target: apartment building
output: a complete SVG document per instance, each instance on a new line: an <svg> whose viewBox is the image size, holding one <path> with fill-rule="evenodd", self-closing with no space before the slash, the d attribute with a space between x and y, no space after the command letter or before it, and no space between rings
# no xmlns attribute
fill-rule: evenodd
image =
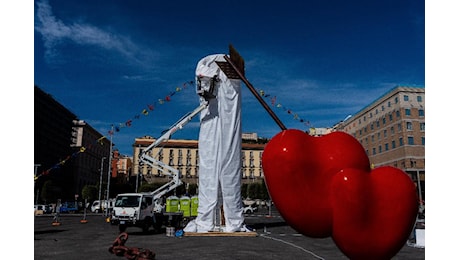
<svg viewBox="0 0 460 260"><path fill-rule="evenodd" d="M335 128L346 132L354 136L362 145L366 151L373 167L386 166L393 166L402 170L409 174L418 188L420 197L424 198L425 180L425 87L397 86L383 95L354 115L339 123Z"/></svg>
<svg viewBox="0 0 460 260"><path fill-rule="evenodd" d="M198 144L198 140L169 140L152 149L149 155L162 162L178 170L181 175L181 179L188 183L196 183L199 176L199 167ZM262 164L261 162L262 154L265 144L251 143L245 143L243 140L242 149L242 175L243 183L260 179L263 177ZM133 175L141 174L147 181L152 183L157 181L162 182L161 178L165 178L167 176L160 170L144 164L140 164L139 159L139 154L156 140L148 135L140 138L136 138L133 147Z"/></svg>
<svg viewBox="0 0 460 260"><path fill-rule="evenodd" d="M94 185L99 182L100 178L101 158L109 156L109 141L106 139L99 139L103 136L83 120L79 120L77 116L64 106L54 99L52 95L45 92L39 87L34 85L34 163L36 167L37 173L41 177L36 180L34 194L40 194L40 199L45 192L48 201L56 201L56 199L69 200L73 200L77 195L81 196L82 188L86 185ZM106 159L103 169L107 169L108 164ZM44 190L45 182L47 187Z"/></svg>

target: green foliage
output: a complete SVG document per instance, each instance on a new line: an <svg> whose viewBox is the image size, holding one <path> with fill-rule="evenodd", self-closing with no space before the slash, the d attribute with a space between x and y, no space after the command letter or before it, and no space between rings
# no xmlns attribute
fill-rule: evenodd
<svg viewBox="0 0 460 260"><path fill-rule="evenodd" d="M241 195L244 199L245 198L248 196L248 184L244 183L243 182L241 189Z"/></svg>
<svg viewBox="0 0 460 260"><path fill-rule="evenodd" d="M42 201L46 203L53 202L57 200L59 194L60 188L55 185L52 180L47 180L43 185L40 193L40 197Z"/></svg>
<svg viewBox="0 0 460 260"><path fill-rule="evenodd" d="M255 190L255 184L253 183L249 183L247 189L247 198L255 199L254 198L256 197Z"/></svg>
<svg viewBox="0 0 460 260"><path fill-rule="evenodd" d="M266 185L265 180L266 179L262 179L262 183L260 185L260 199L266 200L270 199L269 192Z"/></svg>
<svg viewBox="0 0 460 260"><path fill-rule="evenodd" d="M191 196L198 195L198 185L194 183L190 183L189 185L188 183L188 194Z"/></svg>
<svg viewBox="0 0 460 260"><path fill-rule="evenodd" d="M144 183L138 188L138 192L151 192L162 186L165 183L155 183L151 184L147 183Z"/></svg>
<svg viewBox="0 0 460 260"><path fill-rule="evenodd" d="M264 181L261 182L247 183L242 184L241 189L241 194L243 198L258 199L262 199L264 200L269 199L269 194Z"/></svg>
<svg viewBox="0 0 460 260"><path fill-rule="evenodd" d="M83 199L87 199L88 201L92 201L96 199L98 196L98 187L97 187L94 185L85 185L82 190L82 197Z"/></svg>

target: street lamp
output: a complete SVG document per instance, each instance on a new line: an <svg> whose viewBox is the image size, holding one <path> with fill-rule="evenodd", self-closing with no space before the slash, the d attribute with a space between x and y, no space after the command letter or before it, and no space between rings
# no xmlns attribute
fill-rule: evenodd
<svg viewBox="0 0 460 260"><path fill-rule="evenodd" d="M139 156L137 158L138 162L137 160L138 165L137 163L138 166L137 171L138 169L136 176L136 184L135 191L137 194L138 190L139 179L139 175L141 172L141 163L139 158L141 157ZM138 151L139 153L137 154L140 155L141 151L140 145L138 145Z"/></svg>
<svg viewBox="0 0 460 260"><path fill-rule="evenodd" d="M34 178L36 178L37 174L38 167L42 166L40 165L42 164L34 164ZM37 192L35 204L38 204L39 191L37 187ZM34 180L34 185L36 188L36 180Z"/></svg>
<svg viewBox="0 0 460 260"><path fill-rule="evenodd" d="M104 161L106 158L107 157L102 157L100 169L100 178L99 193L98 197L99 203L99 207L100 211L102 209L101 198L102 181L103 175L103 165Z"/></svg>
<svg viewBox="0 0 460 260"><path fill-rule="evenodd" d="M108 172L107 183L107 204L108 204L109 204L109 198L110 180L111 176L112 160L112 143L114 126L112 124L110 135L110 145L109 162ZM106 216L108 216L108 207L109 209L108 205L107 206L106 209Z"/></svg>

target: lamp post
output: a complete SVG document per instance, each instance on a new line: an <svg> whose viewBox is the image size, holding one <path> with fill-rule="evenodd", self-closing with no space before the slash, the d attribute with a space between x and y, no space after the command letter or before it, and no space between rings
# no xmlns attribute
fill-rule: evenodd
<svg viewBox="0 0 460 260"><path fill-rule="evenodd" d="M139 175L141 172L141 167L140 156L139 156L141 152L141 148L140 147L142 146L138 145L138 152L137 161L138 159L137 163L138 167L137 169L136 180L135 192L137 193L138 192L139 180Z"/></svg>
<svg viewBox="0 0 460 260"><path fill-rule="evenodd" d="M107 195L106 197L107 201L107 205L108 203L109 205L109 198L110 180L111 176L112 160L112 143L114 126L112 124L110 135L110 144L109 161L108 173L107 182ZM106 216L108 216L108 204L106 208Z"/></svg>
<svg viewBox="0 0 460 260"><path fill-rule="evenodd" d="M38 167L42 166L40 165L42 164L34 164L34 178L36 178L37 174ZM37 192L35 204L38 204L38 198L39 192L37 187ZM36 180L34 180L34 185L36 188Z"/></svg>
<svg viewBox="0 0 460 260"><path fill-rule="evenodd" d="M100 211L102 209L101 204L102 206L101 201L101 191L102 187L103 171L103 165L104 161L106 158L107 157L102 157L101 161L100 172L100 179L99 192L98 199L99 203L99 207Z"/></svg>

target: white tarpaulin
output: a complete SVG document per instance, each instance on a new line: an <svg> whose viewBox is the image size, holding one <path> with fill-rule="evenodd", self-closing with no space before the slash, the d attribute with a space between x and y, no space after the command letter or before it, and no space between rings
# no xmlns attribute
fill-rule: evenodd
<svg viewBox="0 0 460 260"><path fill-rule="evenodd" d="M200 119L199 148L199 196L198 213L195 223L191 223L183 230L187 232L203 232L212 231L215 226L214 220L217 208L221 202L224 210L225 224L224 232L233 232L242 230L244 219L243 214L241 192L241 79L228 79L214 61L225 61L224 54L208 55L197 63L196 73L199 95L201 90L210 91L214 83L214 91L208 95L200 96L200 102L205 102L205 98L209 103L208 107L201 112Z"/></svg>

